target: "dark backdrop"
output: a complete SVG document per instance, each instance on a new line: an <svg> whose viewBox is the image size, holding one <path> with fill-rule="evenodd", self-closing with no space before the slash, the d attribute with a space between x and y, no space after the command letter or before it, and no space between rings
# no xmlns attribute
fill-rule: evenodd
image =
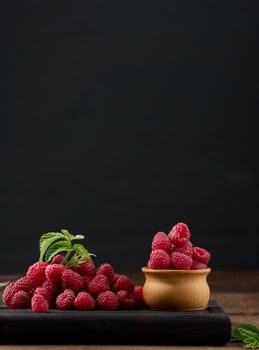
<svg viewBox="0 0 259 350"><path fill-rule="evenodd" d="M38 255L38 239L43 232L66 228L75 233L86 233L88 248L98 254L98 261L111 261L121 271L139 269L147 261L152 235L159 230L167 230L178 221L186 221L191 229L194 243L211 250L213 254L212 267L219 269L258 268L258 184L257 133L259 72L258 1L199 0L133 1L82 0L78 1L27 0L17 1L1 0L1 6L1 149L1 177L0 272L23 271Z"/></svg>

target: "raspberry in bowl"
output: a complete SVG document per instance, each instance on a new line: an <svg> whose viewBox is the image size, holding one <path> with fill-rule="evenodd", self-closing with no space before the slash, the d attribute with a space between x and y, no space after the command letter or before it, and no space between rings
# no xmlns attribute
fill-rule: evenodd
<svg viewBox="0 0 259 350"><path fill-rule="evenodd" d="M206 308L210 297L210 290L207 281L207 277L211 270L208 266L210 258L210 253L204 249L198 247L194 247L190 241L190 231L187 225L183 223L179 223L172 228L168 235L162 232L158 232L153 238L151 255L147 267L143 267L141 271L145 274L146 280L143 289L143 297L145 302L151 309L164 310L201 310Z"/></svg>

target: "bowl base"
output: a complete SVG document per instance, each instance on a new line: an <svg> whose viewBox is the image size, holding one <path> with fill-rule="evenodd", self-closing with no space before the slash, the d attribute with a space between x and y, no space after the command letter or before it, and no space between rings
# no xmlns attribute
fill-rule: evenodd
<svg viewBox="0 0 259 350"><path fill-rule="evenodd" d="M186 309L182 308L149 308L150 310L155 311L201 311L206 309L208 307L206 306L207 307L197 308L184 308Z"/></svg>

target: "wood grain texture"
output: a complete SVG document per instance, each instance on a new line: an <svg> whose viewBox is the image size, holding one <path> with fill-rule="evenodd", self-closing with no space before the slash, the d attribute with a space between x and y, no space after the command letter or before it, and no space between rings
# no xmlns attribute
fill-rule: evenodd
<svg viewBox="0 0 259 350"><path fill-rule="evenodd" d="M259 270L255 270L253 271L249 270L237 271L216 271L212 270L208 277L208 282L210 286L212 291L222 291L229 292L227 291L246 292L244 291L251 292L259 292ZM144 284L144 275L138 272L129 274L134 279L136 283L140 284Z"/></svg>
<svg viewBox="0 0 259 350"><path fill-rule="evenodd" d="M146 279L143 289L143 297L148 308L159 310L171 310L175 309L182 310L202 310L207 307L210 296L210 290L207 281L207 277L211 270L210 269L177 271L171 270L153 270L145 267L141 269L145 273Z"/></svg>
<svg viewBox="0 0 259 350"><path fill-rule="evenodd" d="M212 292L212 298L216 300L224 309L229 315L259 315L259 292L221 292Z"/></svg>

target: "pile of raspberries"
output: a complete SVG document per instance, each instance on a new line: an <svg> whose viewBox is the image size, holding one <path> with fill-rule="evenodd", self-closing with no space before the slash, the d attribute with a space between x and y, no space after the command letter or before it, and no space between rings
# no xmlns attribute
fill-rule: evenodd
<svg viewBox="0 0 259 350"><path fill-rule="evenodd" d="M139 308L143 306L142 287L136 286L126 275L119 275L115 273L113 268L110 264L105 263L96 268L94 264L91 260L84 261L80 266L70 269L65 267L60 263L63 259L63 255L56 255L50 264L43 262L37 262L30 266L25 276L14 282L9 283L3 293L3 303L9 307L14 309L27 308L31 308L33 312L40 313L46 312L51 308L56 308L60 310L67 310L74 309L84 311L98 309L107 310L128 309Z"/></svg>
<svg viewBox="0 0 259 350"><path fill-rule="evenodd" d="M177 223L171 230L168 235L163 232L158 232L154 237L152 243L152 251L148 263L148 267L152 269L162 269L185 270L207 269L211 254L207 251L199 247L194 247L190 241L190 232L188 226L184 223Z"/></svg>

